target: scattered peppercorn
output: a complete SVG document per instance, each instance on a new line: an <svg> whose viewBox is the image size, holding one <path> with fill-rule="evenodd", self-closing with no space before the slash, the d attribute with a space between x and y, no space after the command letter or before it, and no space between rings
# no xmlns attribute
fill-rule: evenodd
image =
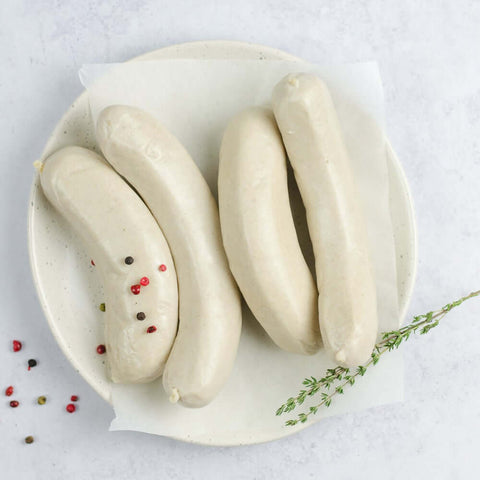
<svg viewBox="0 0 480 480"><path fill-rule="evenodd" d="M6 396L10 396L12 395L14 391L14 387L12 386L10 386L6 388L5 393Z"/></svg>
<svg viewBox="0 0 480 480"><path fill-rule="evenodd" d="M145 320L146 316L144 312L138 312L136 316L137 319L141 321Z"/></svg>
<svg viewBox="0 0 480 480"><path fill-rule="evenodd" d="M73 404L71 403L66 406L66 411L70 413L71 413L75 412L76 408L77 407Z"/></svg>
<svg viewBox="0 0 480 480"><path fill-rule="evenodd" d="M106 348L105 345L101 344L102 345L98 345L96 349L97 353L101 355L105 353L106 352Z"/></svg>
<svg viewBox="0 0 480 480"><path fill-rule="evenodd" d="M37 399L37 403L40 405L44 405L45 404L47 400L45 396L39 396Z"/></svg>
<svg viewBox="0 0 480 480"><path fill-rule="evenodd" d="M142 277L140 280L140 284L143 286L145 286L149 285L149 281L148 277Z"/></svg>
<svg viewBox="0 0 480 480"><path fill-rule="evenodd" d="M34 367L37 366L37 361L34 359L29 359L28 362L28 370L29 370Z"/></svg>
<svg viewBox="0 0 480 480"><path fill-rule="evenodd" d="M147 333L154 333L157 329L157 327L155 326L149 326L147 329Z"/></svg>
<svg viewBox="0 0 480 480"><path fill-rule="evenodd" d="M19 402L15 400L11 400L13 401L10 401L10 407L15 408L19 406Z"/></svg>
<svg viewBox="0 0 480 480"><path fill-rule="evenodd" d="M104 312L106 311L106 307L105 303L101 303L99 306L100 311Z"/></svg>
<svg viewBox="0 0 480 480"><path fill-rule="evenodd" d="M139 294L141 289L141 285L137 285L132 285L131 287L131 291L134 295L138 295Z"/></svg>
<svg viewBox="0 0 480 480"><path fill-rule="evenodd" d="M72 395L71 397L71 401L74 402L78 401L78 396L76 395Z"/></svg>
<svg viewBox="0 0 480 480"><path fill-rule="evenodd" d="M31 444L34 443L34 437L32 436L27 436L25 439L25 443L27 444Z"/></svg>
<svg viewBox="0 0 480 480"><path fill-rule="evenodd" d="M124 264L130 265L134 263L134 258L130 256L127 256L124 261L126 263Z"/></svg>
<svg viewBox="0 0 480 480"><path fill-rule="evenodd" d="M22 343L21 342L17 340L13 340L13 351L16 352L20 351L22 347Z"/></svg>
<svg viewBox="0 0 480 480"><path fill-rule="evenodd" d="M159 266L159 270L163 272L167 270L167 269L166 265L162 264Z"/></svg>

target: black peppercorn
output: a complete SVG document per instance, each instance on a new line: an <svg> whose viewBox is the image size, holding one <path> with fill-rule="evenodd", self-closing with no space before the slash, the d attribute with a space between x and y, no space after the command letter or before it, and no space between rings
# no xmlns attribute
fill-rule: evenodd
<svg viewBox="0 0 480 480"><path fill-rule="evenodd" d="M146 316L144 312L138 312L136 316L138 320L142 321L145 320Z"/></svg>
<svg viewBox="0 0 480 480"><path fill-rule="evenodd" d="M29 358L28 363L29 368L33 368L33 367L37 366L37 361L34 359L30 359Z"/></svg>
<svg viewBox="0 0 480 480"><path fill-rule="evenodd" d="M134 263L134 258L130 256L127 256L124 261L126 263L124 264L130 265Z"/></svg>

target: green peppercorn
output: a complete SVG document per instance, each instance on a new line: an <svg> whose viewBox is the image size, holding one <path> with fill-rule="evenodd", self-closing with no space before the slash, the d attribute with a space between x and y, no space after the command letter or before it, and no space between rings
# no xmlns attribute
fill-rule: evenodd
<svg viewBox="0 0 480 480"><path fill-rule="evenodd" d="M47 400L46 396L39 396L37 399L37 403L40 405L44 405L45 404Z"/></svg>
<svg viewBox="0 0 480 480"><path fill-rule="evenodd" d="M32 436L27 436L25 439L25 443L28 444L32 444L34 441L34 437Z"/></svg>
<svg viewBox="0 0 480 480"><path fill-rule="evenodd" d="M99 306L99 309L103 312L107 311L106 310L106 306L105 303L101 303Z"/></svg>

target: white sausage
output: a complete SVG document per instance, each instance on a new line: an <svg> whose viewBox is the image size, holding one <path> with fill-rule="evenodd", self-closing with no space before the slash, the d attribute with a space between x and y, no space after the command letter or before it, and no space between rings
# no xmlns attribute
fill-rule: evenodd
<svg viewBox="0 0 480 480"><path fill-rule="evenodd" d="M199 407L210 402L223 386L231 371L236 355L241 329L241 307L239 294L229 269L222 244L217 206L208 186L194 162L178 140L153 117L137 108L124 106L113 106L105 109L99 116L97 127L97 139L104 154L113 167L133 185L149 207L162 229L170 246L178 274L180 320L179 331L165 369L163 380L164 387L173 402L179 400L186 406Z"/></svg>
<svg viewBox="0 0 480 480"><path fill-rule="evenodd" d="M175 270L167 243L155 220L139 197L101 157L92 151L78 147L67 147L58 151L47 159L40 176L44 193L53 205L83 239L87 250L100 274L103 281L106 307L105 316L105 336L107 356L111 379L118 383L134 383L150 381L161 375L176 334L178 319L178 299ZM140 294L132 294L131 285L139 285L142 277L148 277L148 286L140 286ZM146 316L142 321L136 317L141 311ZM147 333L148 327L157 327L155 332ZM159 265L165 265L166 271L159 270ZM127 257L133 257L133 263L126 261Z"/></svg>
<svg viewBox="0 0 480 480"><path fill-rule="evenodd" d="M366 229L351 168L333 102L326 86L318 77L308 74L290 74L275 87L272 100L274 112L306 209L308 225L315 255L319 301L320 328L324 345L333 355L337 363L348 366L360 365L368 359L375 344L378 327L375 284L368 252Z"/></svg>
<svg viewBox="0 0 480 480"><path fill-rule="evenodd" d="M230 121L224 134L221 147L218 185L220 217L223 241L231 270L251 311L277 345L291 353L312 354L318 350L320 343L317 303L318 295L315 283L300 249L289 203L285 150L271 110L253 107L243 111Z"/></svg>

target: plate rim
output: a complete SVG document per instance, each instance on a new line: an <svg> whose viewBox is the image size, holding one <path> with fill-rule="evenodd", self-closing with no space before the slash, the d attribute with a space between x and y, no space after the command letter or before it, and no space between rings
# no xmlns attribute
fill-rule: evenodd
<svg viewBox="0 0 480 480"><path fill-rule="evenodd" d="M204 57L209 59L218 58L218 52L224 50L226 54L230 49L237 50L249 50L257 55L265 53L270 59L302 61L302 59L288 52L272 47L255 43L230 40L208 40L179 43L166 46L143 53L128 60L124 63L150 60L157 55L161 58L196 58L187 51L191 49L200 51L207 49L217 50L217 54ZM90 380L89 375L83 371L62 340L54 321L39 278L36 266L36 256L33 244L33 227L35 220L34 212L35 208L34 200L36 191L39 187L39 177L36 173L31 186L28 203L28 247L29 263L36 294L49 327L55 340L65 356L75 369L96 393L111 405L111 391L105 392L101 389L94 386L95 382ZM407 202L407 217L411 257L408 270L410 274L407 280L408 284L405 289L404 302L399 311L400 321L404 318L410 302L417 273L417 264L418 246L414 204L405 172L387 137L385 137L387 152L398 179L405 193L405 198ZM301 424L294 428L281 429L274 435L270 435L266 438L256 438L245 441L236 440L235 434L231 435L229 442L224 436L219 441L207 436L202 436L193 438L171 435L167 437L188 443L207 446L222 446L226 447L258 444L277 440L296 433L314 424L313 423ZM77 104L88 100L88 93L85 88L74 100L71 105L59 119L48 138L41 153L40 158L44 158L50 154L51 145L55 142L58 136L57 131L60 125L63 125ZM167 55L173 52L173 57Z"/></svg>

